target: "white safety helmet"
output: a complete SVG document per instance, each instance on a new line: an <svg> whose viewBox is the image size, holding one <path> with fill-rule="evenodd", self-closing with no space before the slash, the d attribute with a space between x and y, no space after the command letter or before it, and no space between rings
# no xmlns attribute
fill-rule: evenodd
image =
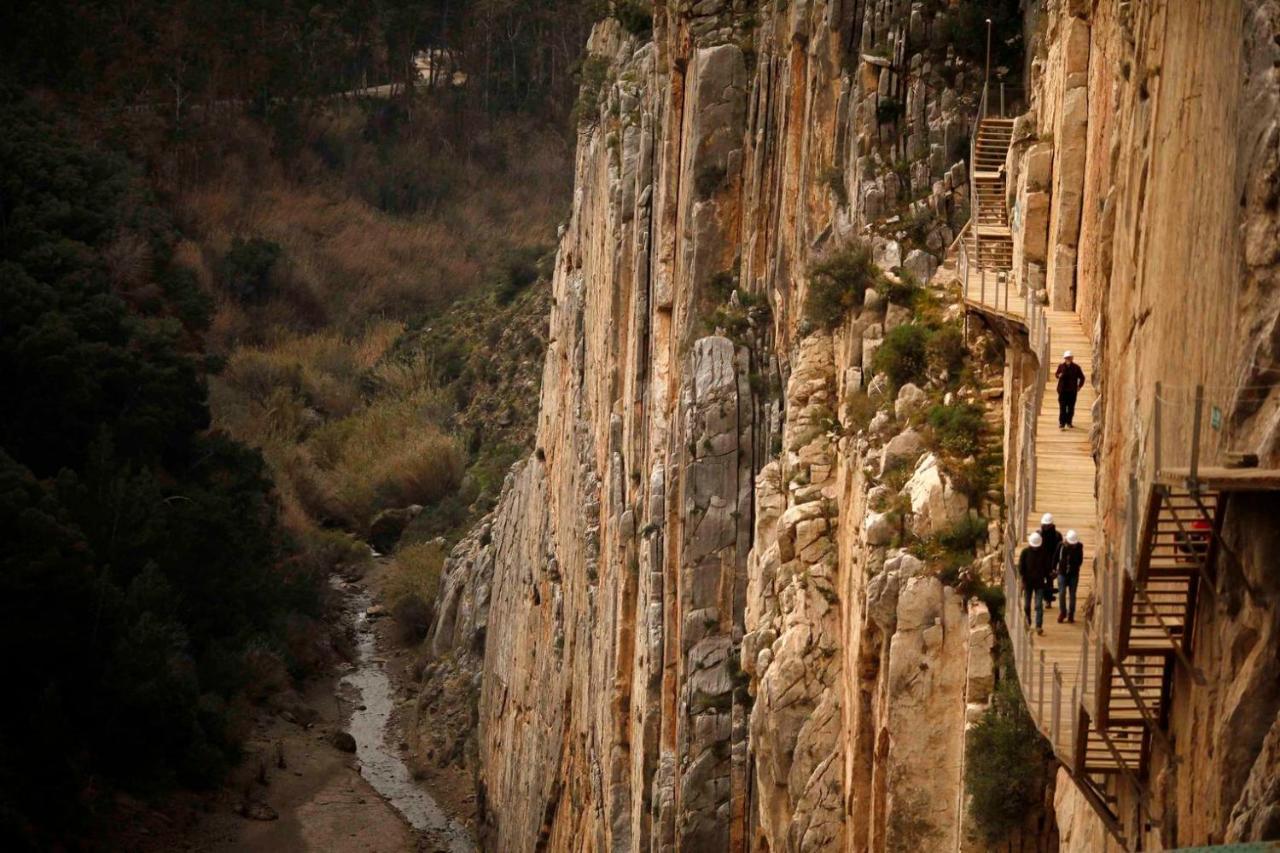
<svg viewBox="0 0 1280 853"><path fill-rule="evenodd" d="M1051 513L1046 513L1042 515L1041 522L1042 525L1049 525L1054 523L1053 517Z"/></svg>
<svg viewBox="0 0 1280 853"><path fill-rule="evenodd" d="M1066 542L1073 545L1078 543L1078 536L1076 531L1072 529L1067 531L1065 538Z"/></svg>
<svg viewBox="0 0 1280 853"><path fill-rule="evenodd" d="M1037 532L1032 532L1027 539L1032 548L1039 548L1043 542L1041 535Z"/></svg>
<svg viewBox="0 0 1280 853"><path fill-rule="evenodd" d="M1063 354L1063 358L1072 358L1073 356L1072 351L1068 350L1066 350Z"/></svg>

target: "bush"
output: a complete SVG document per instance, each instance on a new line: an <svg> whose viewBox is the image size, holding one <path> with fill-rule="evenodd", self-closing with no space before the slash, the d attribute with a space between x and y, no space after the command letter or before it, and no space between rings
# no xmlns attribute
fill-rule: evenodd
<svg viewBox="0 0 1280 853"><path fill-rule="evenodd" d="M956 376L963 366L967 351L962 331L954 325L940 327L931 337L927 346L926 356L929 369L934 374L945 373L949 376Z"/></svg>
<svg viewBox="0 0 1280 853"><path fill-rule="evenodd" d="M865 391L857 391L847 396L845 403L845 413L844 426L847 431L855 433L866 429L877 412L877 406L869 397Z"/></svg>
<svg viewBox="0 0 1280 853"><path fill-rule="evenodd" d="M944 549L954 552L967 552L971 553L978 544L986 540L988 533L988 524L986 520L980 517L968 515L940 532L937 537L939 543Z"/></svg>
<svg viewBox="0 0 1280 853"><path fill-rule="evenodd" d="M421 542L405 545L398 549L389 567L383 591L402 638L405 642L420 640L426 635L432 619L445 555L443 548L434 542Z"/></svg>
<svg viewBox="0 0 1280 853"><path fill-rule="evenodd" d="M221 268L223 286L239 301L245 303L263 303L272 295L272 272L283 251L277 243L256 237L247 240L237 237L223 258Z"/></svg>
<svg viewBox="0 0 1280 853"><path fill-rule="evenodd" d="M573 109L574 122L579 125L593 125L598 121L601 97L608 81L610 67L607 58L593 55L587 57L583 62L579 72L580 89L578 99Z"/></svg>
<svg viewBox="0 0 1280 853"><path fill-rule="evenodd" d="M545 251L543 247L525 247L509 251L503 265L503 269L495 293L495 297L499 305L509 305L521 290L537 281L542 274L539 262Z"/></svg>
<svg viewBox="0 0 1280 853"><path fill-rule="evenodd" d="M887 300L894 304L910 307L915 303L921 291L921 287L914 277L905 270L899 270L896 280L883 275L878 289Z"/></svg>
<svg viewBox="0 0 1280 853"><path fill-rule="evenodd" d="M878 124L887 124L895 121L902 116L905 111L905 107L903 103L897 99L892 97L884 97L878 100L876 108L876 116Z"/></svg>
<svg viewBox="0 0 1280 853"><path fill-rule="evenodd" d="M642 0L615 0L613 14L626 30L641 40L646 41L652 37L653 29L653 12L651 4Z"/></svg>
<svg viewBox="0 0 1280 853"><path fill-rule="evenodd" d="M1019 691L1012 662L1006 651L1001 668L1001 679L990 706L968 734L967 763L965 769L965 788L970 800L970 812L975 824L992 845L1000 843L1025 822L1027 815L1040 807L1047 778L1049 750L1029 714ZM1005 635L1002 642L1007 646L1008 639Z"/></svg>
<svg viewBox="0 0 1280 853"><path fill-rule="evenodd" d="M810 269L810 280L805 309L806 318L815 325L827 329L833 329L841 323L849 311L862 305L866 289L877 286L880 279L880 272L874 261L870 246L858 240L843 247Z"/></svg>
<svg viewBox="0 0 1280 853"><path fill-rule="evenodd" d="M975 501L984 498L991 489L998 486L997 479L1001 469L1001 459L999 454L989 454L983 453L975 457L967 457L961 461L956 461L952 458L944 458L943 465L948 477L957 491Z"/></svg>
<svg viewBox="0 0 1280 853"><path fill-rule="evenodd" d="M906 383L923 381L927 369L926 348L930 333L925 327L912 324L898 325L886 334L873 360L873 370L886 373L895 390Z"/></svg>
<svg viewBox="0 0 1280 853"><path fill-rule="evenodd" d="M938 445L941 449L956 456L963 457L975 454L980 450L982 433L985 426L983 419L983 410L974 404L958 404L953 406L936 405L931 407L927 414L927 421L932 429Z"/></svg>

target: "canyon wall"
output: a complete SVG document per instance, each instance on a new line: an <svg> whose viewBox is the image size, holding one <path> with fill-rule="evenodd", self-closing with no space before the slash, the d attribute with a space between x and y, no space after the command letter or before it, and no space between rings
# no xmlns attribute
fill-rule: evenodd
<svg viewBox="0 0 1280 853"><path fill-rule="evenodd" d="M929 405L980 403L998 398L1000 365L978 366L967 385L944 371L894 388L870 363L885 336L896 326L918 322L907 301L870 289L838 323L805 318L809 269L859 239L896 281L928 282L938 322L958 329L951 267L938 269L968 210L965 152L980 72L946 43L947 11L897 1L656 4L654 37L645 43L608 20L591 37L580 110L573 213L560 236L535 454L511 472L496 512L456 550L445 567L440 616L431 643L437 656L467 658L480 674L476 755L485 847L502 850L954 850L974 829L964 824L963 731L985 708L995 677L995 631L986 607L903 545L993 518L999 542L998 492L965 494L919 427ZM981 543L967 558L977 573L995 566L995 552ZM851 398L868 401L865 417L848 409ZM997 388L983 401L974 382Z"/></svg>
<svg viewBox="0 0 1280 853"><path fill-rule="evenodd" d="M1092 336L1099 394L1094 441L1104 564L1123 561L1130 476L1148 483L1160 451L1164 466L1189 464L1195 385L1205 386L1204 460L1219 465L1226 449L1257 453L1262 467L1280 468L1280 289L1280 215L1277 210L1280 156L1280 4L1263 0L1227 2L1120 2L1116 0L1050 0L1037 4L1030 73L1032 111L1020 121L1022 142L1009 158L1020 179L1015 193L1028 283L1042 287L1053 307L1076 309ZM1275 491L1231 497L1223 526L1224 555L1217 561L1215 585L1199 595L1194 662L1207 683L1197 685L1184 666L1174 670L1168 728L1178 761L1157 744L1152 750L1148 808L1138 805L1132 791L1120 791L1128 830L1148 848L1280 838L1280 775L1275 746L1280 734L1280 580L1274 570L1280 511ZM1086 803L1059 782L1058 817L1067 849L1092 851L1102 835ZM1162 383L1162 442L1155 441L1155 383ZM1213 407L1222 414L1216 426L1207 417Z"/></svg>
<svg viewBox="0 0 1280 853"><path fill-rule="evenodd" d="M893 388L875 356L897 326L960 323L946 251L967 215L966 145L983 69L951 47L965 4L872 0L657 2L653 38L641 40L610 20L595 29L584 68L574 201L558 250L535 455L513 468L496 511L447 561L432 652L474 669L478 685L475 756L486 848L498 850L982 850L987 843L964 802L965 732L983 713L994 683L997 627L972 591L999 578L1000 554L981 540L961 564L941 565L930 546L958 525L990 523L987 543L1001 542L1001 492L970 489L923 421L928 409L971 403L989 413L1016 483L1015 420L1031 367L1024 345L1009 340L1004 365L970 359L962 382L942 371ZM1151 387L1209 383L1234 438L1274 456L1280 415L1270 388L1278 380L1276 3L1256 0L1228 3L1046 0L1027 3L1030 111L1017 121L1007 169L1018 281L1056 308L1078 310L1094 341L1101 560L1119 559L1130 478L1151 472ZM1232 501L1223 534L1233 558L1198 617L1196 657L1208 687L1175 681L1170 726L1182 763L1154 755L1147 846L1275 836L1280 586L1266 559L1275 552L1277 502L1265 495ZM896 280L930 283L906 301L869 288L833 323L809 316L816 267L861 240ZM1096 850L1108 837L1067 775L1046 794L1067 849ZM1018 843L1025 849L1055 849L1059 829L1033 812ZM971 350L996 348L989 333L977 331Z"/></svg>

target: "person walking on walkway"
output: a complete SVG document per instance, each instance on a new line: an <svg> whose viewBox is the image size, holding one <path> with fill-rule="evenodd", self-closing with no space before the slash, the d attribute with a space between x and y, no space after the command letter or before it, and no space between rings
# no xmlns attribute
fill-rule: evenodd
<svg viewBox="0 0 1280 853"><path fill-rule="evenodd" d="M1045 593L1052 566L1052 553L1045 548L1042 536L1037 532L1032 532L1028 538L1028 546L1024 548L1019 557L1019 574L1022 581L1023 604L1025 621L1029 629L1031 625L1031 608L1033 600L1035 604L1035 628L1038 634L1043 634L1043 621Z"/></svg>
<svg viewBox="0 0 1280 853"><path fill-rule="evenodd" d="M1076 607L1076 595L1080 572L1083 561L1083 546L1075 530L1068 530L1063 541L1058 550L1055 569L1058 577L1061 596L1058 618L1058 622L1074 623L1074 615Z"/></svg>
<svg viewBox="0 0 1280 853"><path fill-rule="evenodd" d="M1062 535L1058 532L1051 513L1042 514L1041 525L1039 532L1042 538L1044 547L1048 555L1050 570L1052 572L1058 549L1062 541ZM1052 608L1055 595L1054 583L1052 573L1046 582L1045 606Z"/></svg>
<svg viewBox="0 0 1280 853"><path fill-rule="evenodd" d="M1073 421L1077 396L1086 381L1084 372L1073 360L1072 352L1068 350L1063 353L1063 360L1056 369L1055 374L1057 381L1057 391L1059 403L1059 426L1060 430L1074 427Z"/></svg>

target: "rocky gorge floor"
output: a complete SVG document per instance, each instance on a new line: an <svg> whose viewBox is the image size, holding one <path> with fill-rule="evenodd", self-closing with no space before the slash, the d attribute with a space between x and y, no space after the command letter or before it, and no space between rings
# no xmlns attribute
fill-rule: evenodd
<svg viewBox="0 0 1280 853"><path fill-rule="evenodd" d="M408 732L415 720L410 688L415 668L415 654L395 639L393 625L377 602L384 566L377 560L363 577L335 578L335 585L344 597L343 617L354 641L353 660L340 663L324 677L274 697L257 709L243 759L220 790L207 794L182 793L158 805L123 796L117 799L114 825L103 849L150 852L157 851L327 851L372 853L414 851L459 853L476 849L472 840L475 810L474 784L458 766L417 759L411 751Z"/></svg>

